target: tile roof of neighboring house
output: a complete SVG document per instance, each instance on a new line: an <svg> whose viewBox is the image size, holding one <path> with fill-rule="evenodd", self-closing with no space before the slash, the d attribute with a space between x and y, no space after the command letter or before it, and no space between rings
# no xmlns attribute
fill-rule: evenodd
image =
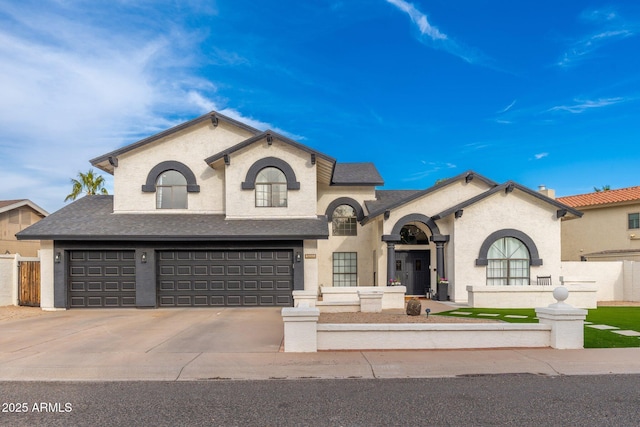
<svg viewBox="0 0 640 427"><path fill-rule="evenodd" d="M197 240L201 241L260 240L292 240L328 238L328 222L324 216L311 219L302 219L226 220L224 215L176 213L130 214L113 214L113 196L86 196L63 208L17 234L18 240L133 240L162 241Z"/></svg>
<svg viewBox="0 0 640 427"><path fill-rule="evenodd" d="M351 185L355 186L360 185L384 185L384 181L373 163L366 162L364 163L336 163L333 174L332 181L332 185Z"/></svg>
<svg viewBox="0 0 640 427"><path fill-rule="evenodd" d="M558 201L572 207L582 207L603 205L610 204L633 201L640 201L640 186L603 191L578 195L561 197L557 198Z"/></svg>

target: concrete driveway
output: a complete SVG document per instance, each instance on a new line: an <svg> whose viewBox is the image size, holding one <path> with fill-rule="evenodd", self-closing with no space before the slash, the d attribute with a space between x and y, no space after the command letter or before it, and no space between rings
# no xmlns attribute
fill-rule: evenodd
<svg viewBox="0 0 640 427"><path fill-rule="evenodd" d="M201 308L147 309L78 309L54 312L42 312L32 315L21 316L19 310L15 316L5 316L1 321L0 348L3 353L67 353L71 354L94 353L121 353L125 352L148 353L258 353L279 352L283 339L283 324L279 308ZM0 313L8 308L0 308Z"/></svg>

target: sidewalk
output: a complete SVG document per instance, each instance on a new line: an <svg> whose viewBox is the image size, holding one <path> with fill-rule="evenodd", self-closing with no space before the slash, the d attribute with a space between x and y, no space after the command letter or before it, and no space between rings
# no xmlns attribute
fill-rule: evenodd
<svg viewBox="0 0 640 427"><path fill-rule="evenodd" d="M409 378L421 378L524 373L538 375L581 375L640 374L640 348L620 349L555 350L549 349L405 351L370 351L324 352L303 354L281 353L123 353L47 353L14 355L0 352L0 381L180 381L225 379L238 380L262 379Z"/></svg>
<svg viewBox="0 0 640 427"><path fill-rule="evenodd" d="M2 309L0 320L0 381L168 381L326 378L416 378L523 373L547 375L640 374L640 348L570 350L538 349L434 350L404 351L355 351L304 353L285 353L281 351L282 333L273 322L282 322L277 309L252 309L82 310L48 313L35 310L21 310L22 319L17 316L15 309ZM433 309L451 309L451 305L428 301Z"/></svg>

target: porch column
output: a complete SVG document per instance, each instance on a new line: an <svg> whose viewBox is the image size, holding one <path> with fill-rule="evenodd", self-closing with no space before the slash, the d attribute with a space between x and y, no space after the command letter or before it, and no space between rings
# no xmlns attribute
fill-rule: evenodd
<svg viewBox="0 0 640 427"><path fill-rule="evenodd" d="M390 284L391 280L395 279L395 262L396 264L395 255L395 242L387 242L387 280L386 285Z"/></svg>
<svg viewBox="0 0 640 427"><path fill-rule="evenodd" d="M448 242L450 237L449 235L434 235L430 237L430 240L436 244L436 267L437 275L436 279L447 277L446 276L444 261L444 244Z"/></svg>
<svg viewBox="0 0 640 427"><path fill-rule="evenodd" d="M386 285L388 286L391 280L395 279L395 266L396 262L395 255L395 244L400 241L400 236L390 235L383 235L382 240L387 242L387 280Z"/></svg>

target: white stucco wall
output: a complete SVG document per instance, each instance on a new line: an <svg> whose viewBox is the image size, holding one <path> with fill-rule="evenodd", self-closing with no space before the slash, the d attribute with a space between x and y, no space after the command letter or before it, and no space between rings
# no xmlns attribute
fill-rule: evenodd
<svg viewBox="0 0 640 427"><path fill-rule="evenodd" d="M232 154L230 160L230 165L226 166L225 177L226 218L316 218L317 190L317 176L316 165L312 165L310 154L274 138L272 145L267 144L266 140L259 141L246 148ZM250 167L256 162L267 157L275 157L288 163L295 173L296 179L300 184L300 190L287 190L287 207L255 207L255 190L242 190L241 185L245 180Z"/></svg>
<svg viewBox="0 0 640 427"><path fill-rule="evenodd" d="M17 268L17 254L12 254L8 255L0 255L0 306L11 305L17 305L18 301L17 290L18 285Z"/></svg>
<svg viewBox="0 0 640 427"><path fill-rule="evenodd" d="M252 136L249 132L220 121L217 128L207 121L170 135L164 138L118 156L118 166L114 171L114 213L134 212L155 213L179 213L185 210L156 210L156 193L145 193L141 190L151 169L158 164L165 161L178 161L188 166L195 175L200 193L188 193L188 211L202 213L224 213L224 169L218 171L209 167L204 160L209 157Z"/></svg>
<svg viewBox="0 0 640 427"><path fill-rule="evenodd" d="M622 301L624 298L624 264L622 261L602 262L571 262L562 262L562 275L565 281L589 281L594 283L597 288L597 301Z"/></svg>
<svg viewBox="0 0 640 427"><path fill-rule="evenodd" d="M467 299L466 286L486 285L486 266L476 266L475 261L478 257L483 242L491 233L503 229L513 229L521 231L530 237L537 246L539 256L543 261L543 265L530 267L530 280L535 284L536 276L552 276L553 285L558 284L561 273L560 240L560 220L556 218L556 208L522 192L515 190L511 193L499 192L465 208L462 217L454 220L454 240L453 257L455 276L450 284L451 298L457 302L464 303Z"/></svg>
<svg viewBox="0 0 640 427"><path fill-rule="evenodd" d="M312 240L305 240L303 244L304 280L305 291L313 292L317 297L319 290L318 277L319 273L318 250L318 241Z"/></svg>
<svg viewBox="0 0 640 427"><path fill-rule="evenodd" d="M357 228L357 236L333 236L332 224L328 221L329 240L318 240L319 263L318 282L320 286L333 286L333 252L357 252L358 286L377 286L374 282L374 274L377 270L375 266L374 252L376 248L374 241L380 239L376 233L377 227L375 223L369 223L363 226L358 223ZM345 186L336 186L318 185L318 194L317 215L324 215L328 206L335 200L342 197L348 197L356 200L365 210L365 201L375 199L375 187ZM377 276L375 282L380 282ZM378 257L379 252L376 252L375 256Z"/></svg>
<svg viewBox="0 0 640 427"><path fill-rule="evenodd" d="M53 241L41 241L40 260L41 286L40 305L43 310L54 310L54 246Z"/></svg>

